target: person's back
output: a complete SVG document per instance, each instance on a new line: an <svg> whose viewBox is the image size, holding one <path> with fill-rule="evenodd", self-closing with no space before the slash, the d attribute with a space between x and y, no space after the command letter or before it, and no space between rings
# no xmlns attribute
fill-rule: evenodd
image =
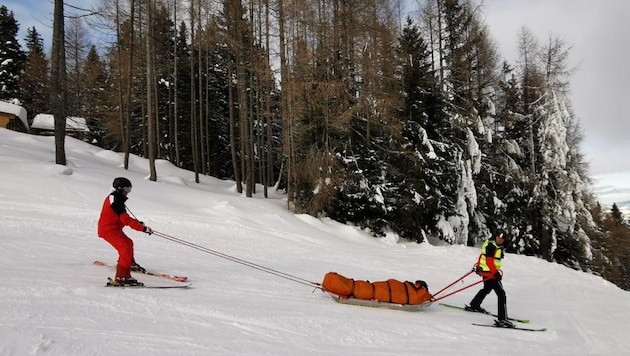
<svg viewBox="0 0 630 356"><path fill-rule="evenodd" d="M113 231L123 230L124 225L121 220L121 215L126 213L125 202L128 198L118 191L114 191L108 196L104 200L98 223L98 237Z"/></svg>

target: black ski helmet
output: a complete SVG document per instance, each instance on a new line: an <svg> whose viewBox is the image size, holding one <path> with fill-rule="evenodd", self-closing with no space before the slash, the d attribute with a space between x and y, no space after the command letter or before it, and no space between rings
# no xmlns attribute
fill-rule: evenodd
<svg viewBox="0 0 630 356"><path fill-rule="evenodd" d="M130 180L124 177L118 177L116 178L115 178L112 185L114 189L119 191L126 187L132 188L132 185L130 181Z"/></svg>

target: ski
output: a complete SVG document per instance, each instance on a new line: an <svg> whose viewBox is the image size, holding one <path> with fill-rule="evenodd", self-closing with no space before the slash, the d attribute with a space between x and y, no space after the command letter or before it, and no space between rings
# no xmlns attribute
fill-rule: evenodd
<svg viewBox="0 0 630 356"><path fill-rule="evenodd" d="M443 303L439 303L439 305L449 308L454 309L465 311L464 307ZM530 323L530 320L526 319L523 319L508 317L509 320L514 321L521 323ZM498 315L494 314L487 312L489 313L479 313L493 316L498 318Z"/></svg>
<svg viewBox="0 0 630 356"><path fill-rule="evenodd" d="M193 284L188 284L166 285L148 285L144 284L140 285L127 285L119 286L111 285L112 278L108 278L109 282L104 286L106 287L117 288L136 288L157 289L171 289L176 288L185 289L191 286Z"/></svg>
<svg viewBox="0 0 630 356"><path fill-rule="evenodd" d="M527 328L515 326L510 328L497 326L493 324L482 324L472 323L472 325L484 327L491 327L501 329L507 329L518 330L527 331L538 332L542 332L547 330L547 328Z"/></svg>
<svg viewBox="0 0 630 356"><path fill-rule="evenodd" d="M179 282L186 282L188 278L189 277L172 275L164 273L149 271L148 270L144 272L136 272L138 273L142 273L167 279ZM96 260L93 264L98 266L102 266L114 268L117 266L104 262Z"/></svg>

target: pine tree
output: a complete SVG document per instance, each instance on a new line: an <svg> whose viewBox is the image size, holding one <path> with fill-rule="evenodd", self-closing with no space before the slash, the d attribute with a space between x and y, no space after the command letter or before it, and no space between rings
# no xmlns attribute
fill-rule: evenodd
<svg viewBox="0 0 630 356"><path fill-rule="evenodd" d="M479 181L478 176L484 168L481 153L489 143L486 126L493 120L494 111L489 103L489 96L494 90L494 81L496 62L496 54L488 33L470 1L462 0L437 1L438 31L440 38L439 47L443 95L448 98L447 112L450 117L449 137L442 142L452 145L452 160L457 170L454 194L447 195L454 203L455 209L447 219L453 230L448 240L452 242L472 245L486 238L488 234L483 211L490 211L489 207L479 205L479 202L486 203L491 202L492 192L486 189L486 181ZM476 189L481 188L482 197Z"/></svg>
<svg viewBox="0 0 630 356"><path fill-rule="evenodd" d="M509 233L511 243L507 249L513 252L523 252L523 241L529 239L531 221L527 207L531 196L524 167L527 168L527 137L528 117L523 113L522 92L520 84L515 74L515 69L508 64L504 62L502 79L498 83L499 91L496 99L497 115L493 125L489 127L493 132L491 143L485 152L488 164L479 176L484 185L479 189L481 198L486 200L479 203L484 207L484 214L488 228L505 228Z"/></svg>
<svg viewBox="0 0 630 356"><path fill-rule="evenodd" d="M175 24L171 21L168 10L164 4L158 4L154 10L154 36L155 54L156 100L155 106L157 111L156 134L157 132L157 158L172 160L170 147L174 146L173 120L172 107L173 103L172 96L174 62L173 49L176 38L176 31Z"/></svg>
<svg viewBox="0 0 630 356"><path fill-rule="evenodd" d="M6 6L2 5L0 7L0 100L20 99L21 93L19 82L23 72L26 58L17 38L19 26L15 19L13 11L9 11Z"/></svg>
<svg viewBox="0 0 630 356"><path fill-rule="evenodd" d="M191 126L190 117L191 99L190 62L191 46L186 42L189 35L186 23L183 20L179 25L175 38L176 54L174 61L176 61L177 71L173 73L175 75L173 87L178 89L172 94L175 96L173 109L175 120L173 124L175 149L174 162L177 166L191 170L194 168L193 161L191 141Z"/></svg>
<svg viewBox="0 0 630 356"><path fill-rule="evenodd" d="M616 203L613 203L611 210L611 217L614 223L618 225L622 225L624 221L624 219L623 215L619 209Z"/></svg>
<svg viewBox="0 0 630 356"><path fill-rule="evenodd" d="M43 41L40 35L34 27L27 29L26 42L27 54L24 73L21 78L20 84L22 92L22 101L23 105L31 119L36 115L40 113L46 113L50 111L49 94L49 64L44 52Z"/></svg>
<svg viewBox="0 0 630 356"><path fill-rule="evenodd" d="M550 39L549 46L543 49L540 56L544 61L537 64L538 72L543 74L543 84L537 87L538 98L529 107L532 113L533 151L534 169L529 173L533 180L532 207L537 215L538 225L534 225L535 239L531 241L536 253L546 259L556 261L575 268L585 264L590 255L590 242L585 233L594 223L587 208L588 200L584 187L586 181L583 177L585 173L583 158L579 153L580 136L576 134L576 125L565 90L568 76L566 65L568 55L566 46L560 41Z"/></svg>
<svg viewBox="0 0 630 356"><path fill-rule="evenodd" d="M87 89L81 75L90 46L88 40L89 33L83 22L83 19L78 17L70 17L65 25L65 40L64 42L66 54L68 97L68 102L66 110L68 116L82 116L81 112L86 101L81 98Z"/></svg>
<svg viewBox="0 0 630 356"><path fill-rule="evenodd" d="M77 115L86 119L90 132L85 138L87 142L102 145L106 135L103 120L107 117L107 113L114 110L114 105L110 104L108 95L104 95L107 90L109 83L109 76L106 69L105 64L101 59L94 45L93 45L87 55L80 77L85 88L79 97L79 102Z"/></svg>
<svg viewBox="0 0 630 356"><path fill-rule="evenodd" d="M449 131L449 120L443 109L443 102L436 76L433 70L430 54L417 26L408 18L400 39L399 57L402 63L402 94L405 99L401 118L405 124L403 136L407 143L384 160L389 163L389 170L398 191L399 201L397 212L389 216L397 228L396 230L401 236L421 242L426 234L435 234L440 236L442 232L436 226L439 221L448 217L455 208L453 200L444 199L445 194L454 194L457 176L452 154L453 150L448 143Z"/></svg>

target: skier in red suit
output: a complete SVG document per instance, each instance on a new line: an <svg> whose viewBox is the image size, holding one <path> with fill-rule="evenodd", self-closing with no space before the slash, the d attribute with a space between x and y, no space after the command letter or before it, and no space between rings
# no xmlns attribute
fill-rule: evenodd
<svg viewBox="0 0 630 356"><path fill-rule="evenodd" d="M107 284L113 286L143 285L130 275L131 271L145 272L144 268L137 264L134 259L133 241L123 232L123 227L128 226L135 230L151 234L153 230L128 214L125 204L128 195L131 191L132 187L131 182L126 178L122 177L114 178L113 187L114 191L105 199L98 223L98 236L104 239L116 249L119 255L115 279Z"/></svg>

